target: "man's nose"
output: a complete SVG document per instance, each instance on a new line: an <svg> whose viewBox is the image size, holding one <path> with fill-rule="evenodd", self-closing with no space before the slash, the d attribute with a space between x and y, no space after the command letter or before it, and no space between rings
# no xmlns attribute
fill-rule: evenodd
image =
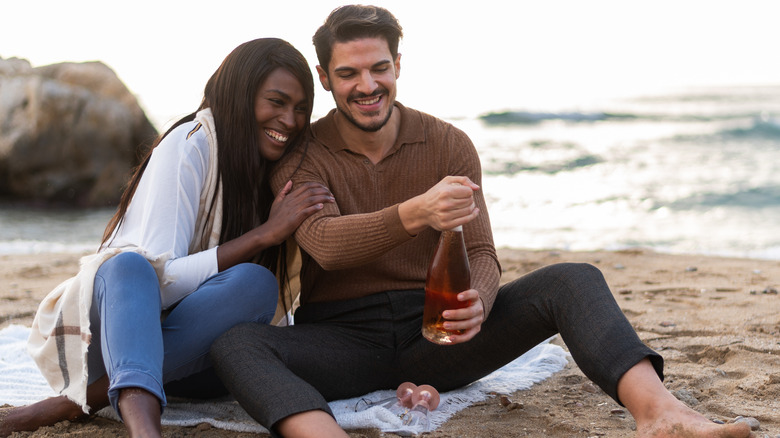
<svg viewBox="0 0 780 438"><path fill-rule="evenodd" d="M360 75L360 79L358 84L357 91L362 93L368 95L372 93L376 90L377 86L376 82L373 77L370 71L366 71Z"/></svg>

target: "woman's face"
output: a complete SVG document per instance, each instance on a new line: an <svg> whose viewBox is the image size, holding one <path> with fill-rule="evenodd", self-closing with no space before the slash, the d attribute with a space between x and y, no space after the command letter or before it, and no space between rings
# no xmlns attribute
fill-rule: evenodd
<svg viewBox="0 0 780 438"><path fill-rule="evenodd" d="M281 67L272 72L260 86L255 99L255 118L258 126L260 153L267 160L274 161L279 159L290 142L304 127L308 113L308 104L304 90L301 84L293 74Z"/></svg>

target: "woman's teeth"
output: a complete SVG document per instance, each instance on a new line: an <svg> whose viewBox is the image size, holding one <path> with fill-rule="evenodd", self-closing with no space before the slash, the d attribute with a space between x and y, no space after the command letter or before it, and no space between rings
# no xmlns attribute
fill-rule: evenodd
<svg viewBox="0 0 780 438"><path fill-rule="evenodd" d="M275 131L269 130L265 130L266 134L278 141L283 143L287 141L288 140L288 136L283 135Z"/></svg>

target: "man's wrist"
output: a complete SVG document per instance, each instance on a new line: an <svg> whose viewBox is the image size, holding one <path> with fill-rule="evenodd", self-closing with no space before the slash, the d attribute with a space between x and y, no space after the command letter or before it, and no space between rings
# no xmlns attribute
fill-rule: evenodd
<svg viewBox="0 0 780 438"><path fill-rule="evenodd" d="M402 224L406 231L411 235L416 235L427 226L418 213L420 209L416 207L416 198L412 198L399 204L398 213Z"/></svg>

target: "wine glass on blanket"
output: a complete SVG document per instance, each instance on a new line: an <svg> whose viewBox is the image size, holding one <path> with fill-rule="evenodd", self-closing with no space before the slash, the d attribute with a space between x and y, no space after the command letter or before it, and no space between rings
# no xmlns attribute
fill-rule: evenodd
<svg viewBox="0 0 780 438"><path fill-rule="evenodd" d="M429 417L429 412L434 410L439 406L440 396L436 389L429 385L421 385L412 393L412 409L407 412L402 419L404 424L410 426L422 426L423 431L428 431L430 426Z"/></svg>
<svg viewBox="0 0 780 438"><path fill-rule="evenodd" d="M393 397L377 401L372 401L362 397L355 406L355 412L359 412L375 406L383 407L389 410L394 414L400 417L404 415L413 406L412 397L414 392L417 387L414 383L408 382L403 382L397 389L395 398Z"/></svg>

